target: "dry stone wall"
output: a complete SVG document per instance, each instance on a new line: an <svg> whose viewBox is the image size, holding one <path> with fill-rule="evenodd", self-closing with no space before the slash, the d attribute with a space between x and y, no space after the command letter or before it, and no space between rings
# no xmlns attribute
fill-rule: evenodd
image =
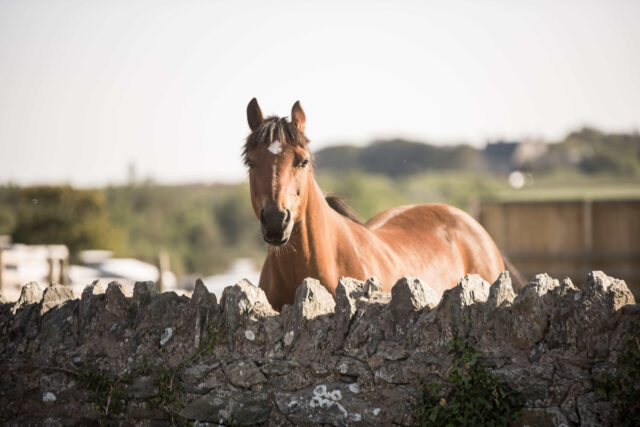
<svg viewBox="0 0 640 427"><path fill-rule="evenodd" d="M506 272L492 285L471 274L440 298L425 284L408 276L398 281L389 295L374 277L365 282L341 278L334 300L317 280L307 279L298 287L294 304L277 313L271 307L262 291L244 280L225 290L220 302L198 281L191 299L171 292L159 294L152 282L139 282L129 297L115 281L104 288L97 282L86 287L79 299L61 285L42 288L35 282L25 285L18 303L0 303L0 420L7 425L80 425L106 423L119 425L224 424L247 425L414 425L417 421L414 410L423 382L445 382L453 359L446 346L455 337L463 337L480 352L483 367L525 398L520 425L611 425L615 408L594 391L599 376L616 373L629 336L640 317L640 309L624 282L593 271L579 290L568 280L559 281L543 274L538 276L517 296Z"/></svg>

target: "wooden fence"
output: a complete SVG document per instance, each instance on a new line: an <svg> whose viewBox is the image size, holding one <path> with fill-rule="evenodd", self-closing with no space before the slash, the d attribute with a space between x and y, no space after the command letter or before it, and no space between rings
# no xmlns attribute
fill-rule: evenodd
<svg viewBox="0 0 640 427"><path fill-rule="evenodd" d="M497 202L482 202L478 214L478 219L494 239L499 248L528 279L541 272L546 272L556 278L570 277L578 287L583 283L590 270L603 270L606 274L625 280L636 297L640 301L640 199L630 200L529 201Z"/></svg>

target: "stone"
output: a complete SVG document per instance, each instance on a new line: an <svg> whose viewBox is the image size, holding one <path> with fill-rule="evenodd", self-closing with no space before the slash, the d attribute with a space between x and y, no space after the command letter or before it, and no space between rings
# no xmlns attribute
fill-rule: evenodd
<svg viewBox="0 0 640 427"><path fill-rule="evenodd" d="M236 362L233 362L224 367L224 372L229 382L238 387L249 388L252 386L267 382L266 378L254 363L250 361L240 361Z"/></svg>
<svg viewBox="0 0 640 427"><path fill-rule="evenodd" d="M356 299L359 297L364 295L364 282L348 277L340 277L336 290L336 313L342 320L349 321L352 319L356 312Z"/></svg>
<svg viewBox="0 0 640 427"><path fill-rule="evenodd" d="M33 296L32 289L28 289L27 294L23 300L22 304L19 300L9 311L10 317L7 319L9 335L17 339L24 337L28 339L35 339L40 331L40 303L31 303L27 301L32 301L31 297ZM3 345L0 345L0 354L2 351Z"/></svg>
<svg viewBox="0 0 640 427"><path fill-rule="evenodd" d="M345 426L363 422L367 424L380 424L375 422L380 410L369 406L360 396L360 391L354 392L350 384L338 383L330 383L328 384L320 384L293 392L282 392L276 393L275 400L279 410L294 424L306 424L313 423L337 426Z"/></svg>
<svg viewBox="0 0 640 427"><path fill-rule="evenodd" d="M136 307L138 310L147 305L151 302L151 300L159 294L158 289L154 281L137 281L134 286L132 301L132 305Z"/></svg>
<svg viewBox="0 0 640 427"><path fill-rule="evenodd" d="M450 325L456 332L460 336L466 336L470 329L474 326L481 331L484 322L482 308L480 303L486 302L489 296L490 286L486 281L476 274L471 274L463 277L454 288L447 290L443 295L441 306L446 310L447 305L451 315Z"/></svg>
<svg viewBox="0 0 640 427"><path fill-rule="evenodd" d="M630 304L635 304L634 296L628 288L624 280L622 280L610 277L601 271L594 271L589 273L586 282L581 291L583 299L601 299L606 306L609 312L615 312L625 305Z"/></svg>
<svg viewBox="0 0 640 427"><path fill-rule="evenodd" d="M55 306L40 318L40 344L41 348L40 353L41 357L47 354L51 357L62 348L68 347L72 342L76 342L78 336L77 321L77 317L79 301L76 299L70 299L61 304Z"/></svg>
<svg viewBox="0 0 640 427"><path fill-rule="evenodd" d="M104 290L99 281L95 280L92 284L86 286L82 293L79 305L79 321L81 330L84 330L95 315L101 303L104 299Z"/></svg>
<svg viewBox="0 0 640 427"><path fill-rule="evenodd" d="M511 332L510 328L512 321L510 308L516 296L512 283L509 272L506 271L501 273L496 281L491 285L486 303L484 308L483 331L482 336L495 339L498 342L503 342L510 337Z"/></svg>
<svg viewBox="0 0 640 427"><path fill-rule="evenodd" d="M343 345L344 339L349 331L352 320L356 314L357 308L356 302L357 298L364 295L364 282L352 278L344 277L340 277L336 290L335 323L335 330L333 344L333 349L338 349Z"/></svg>
<svg viewBox="0 0 640 427"><path fill-rule="evenodd" d="M411 384L416 385L424 381L425 377L429 375L439 375L441 371L441 367L445 365L444 359L428 353L417 351L410 354L409 358L401 363L396 363L402 372L402 378L411 385L402 388L406 390L411 390L412 388ZM416 393L409 393L417 396L417 390Z"/></svg>
<svg viewBox="0 0 640 427"><path fill-rule="evenodd" d="M45 392L42 397L42 401L46 403L47 402L55 402L57 399L55 395L51 392Z"/></svg>
<svg viewBox="0 0 640 427"><path fill-rule="evenodd" d="M311 365L311 372L315 375L320 377L325 376L329 374L329 370L327 366L323 363L317 362L312 362Z"/></svg>
<svg viewBox="0 0 640 427"><path fill-rule="evenodd" d="M138 313L135 320L136 329L153 331L153 334L161 335L167 327L172 327L176 322L180 320L185 309L189 302L189 298L185 296L180 296L173 292L163 292L151 300L151 302Z"/></svg>
<svg viewBox="0 0 640 427"><path fill-rule="evenodd" d="M197 279L195 285L194 291L183 315L183 327L180 333L187 334L193 334L193 344L196 349L200 345L203 335L209 333L206 329L208 328L218 312L218 307L216 295L209 292L201 279Z"/></svg>
<svg viewBox="0 0 640 427"><path fill-rule="evenodd" d="M55 307L63 303L68 300L75 299L75 295L71 289L62 285L51 284L44 290L42 299L41 308L41 314L43 314Z"/></svg>
<svg viewBox="0 0 640 427"><path fill-rule="evenodd" d="M397 323L401 325L406 325L414 320L414 315L425 308L431 309L437 306L440 299L433 289L419 279L410 277L402 277L392 288L391 310Z"/></svg>
<svg viewBox="0 0 640 427"><path fill-rule="evenodd" d="M221 390L213 390L208 394L191 402L180 411L180 416L190 420L207 421L222 424L252 425L268 421L271 410L269 402L269 395L263 392L259 392L238 390L233 391Z"/></svg>
<svg viewBox="0 0 640 427"><path fill-rule="evenodd" d="M285 345L290 346L293 342L295 337L299 336L301 331L307 327L307 323L316 319L322 316L333 315L336 304L332 296L318 280L310 278L306 278L297 288L293 305L284 307L281 316L284 319L283 326L286 332L284 338Z"/></svg>
<svg viewBox="0 0 640 427"><path fill-rule="evenodd" d="M123 291L122 285L115 281L109 283L106 292L105 290L106 306L105 305L106 311L119 318L123 318L127 316L129 304Z"/></svg>
<svg viewBox="0 0 640 427"><path fill-rule="evenodd" d="M374 372L374 377L377 383L380 384L380 381L390 384L404 384L407 382L402 371L401 366L397 363L387 363L377 368Z"/></svg>
<svg viewBox="0 0 640 427"><path fill-rule="evenodd" d="M544 296L555 288L559 286L558 280L552 278L545 274L538 274L523 290L515 299L511 308L513 316L513 323L511 331L512 338L517 346L522 349L529 349L545 337L549 323L549 318L552 307L548 306L543 299Z"/></svg>
<svg viewBox="0 0 640 427"><path fill-rule="evenodd" d="M89 299L92 297L99 295L103 295L105 291L101 284L99 280L96 280L90 284L85 286L81 295L81 300Z"/></svg>
<svg viewBox="0 0 640 427"><path fill-rule="evenodd" d="M606 341L602 335L602 332L613 328L622 314L621 308L627 305L635 304L635 299L623 280L616 279L608 276L601 271L594 271L589 274L583 287L574 297L574 302L578 309L574 312L579 315L578 321L582 329L578 337L578 348L590 350L600 342ZM602 358L605 354L599 354Z"/></svg>
<svg viewBox="0 0 640 427"><path fill-rule="evenodd" d="M560 294L555 298L550 320L550 329L547 340L552 348L561 345L575 346L577 351L586 351L589 358L605 358L609 352L610 330L614 328L623 313L623 308L635 304L635 300L624 281L612 278L599 271L594 271L588 275L587 279L582 289L578 290L574 287L566 286L566 289L555 293Z"/></svg>
<svg viewBox="0 0 640 427"><path fill-rule="evenodd" d="M190 301L190 306L200 306L213 307L217 305L217 300L215 294L209 292L204 283L201 279L196 279L195 287Z"/></svg>
<svg viewBox="0 0 640 427"><path fill-rule="evenodd" d="M131 384L128 386L126 391L129 398L141 399L145 399L150 398L157 395L158 391L156 385L156 378L153 376L139 376L134 379Z"/></svg>
<svg viewBox="0 0 640 427"><path fill-rule="evenodd" d="M266 375L270 377L274 376L278 376L285 375L291 372L291 371L300 367L300 365L298 362L286 360L266 360L260 367L261 371Z"/></svg>
<svg viewBox="0 0 640 427"><path fill-rule="evenodd" d="M335 370L338 374L351 377L364 377L371 376L371 371L366 363L354 358L345 356L338 359L335 366Z"/></svg>
<svg viewBox="0 0 640 427"><path fill-rule="evenodd" d="M611 426L613 421L613 408L610 402L599 400L594 392L590 392L577 398L576 403L581 426Z"/></svg>
<svg viewBox="0 0 640 427"><path fill-rule="evenodd" d="M364 291L367 298L370 298L376 293L384 291L381 282L374 276L366 280L364 286Z"/></svg>
<svg viewBox="0 0 640 427"><path fill-rule="evenodd" d="M498 278L491 286L489 291L489 295L487 299L487 307L492 310L505 306L511 306L516 296L512 286L512 282L508 271L505 271L500 274Z"/></svg>
<svg viewBox="0 0 640 427"><path fill-rule="evenodd" d="M172 337L173 335L173 327L169 327L164 330L164 331L160 339L160 346L163 347L167 344Z"/></svg>
<svg viewBox="0 0 640 427"><path fill-rule="evenodd" d="M506 368L491 371L491 374L496 376L500 381L505 383L515 390L521 392L527 401L543 400L548 398L549 394L549 386L552 382L554 370L553 365L533 365L528 367Z"/></svg>
<svg viewBox="0 0 640 427"><path fill-rule="evenodd" d="M290 330L290 331L285 333L283 339L285 346L289 346L293 343L295 336L295 332L294 330Z"/></svg>
<svg viewBox="0 0 640 427"><path fill-rule="evenodd" d="M187 382L194 383L198 382L205 378L211 371L215 369L219 366L219 362L206 363L204 362L199 362L199 363L183 368L180 372L180 377L183 381Z"/></svg>
<svg viewBox="0 0 640 427"><path fill-rule="evenodd" d="M293 307L294 318L298 321L303 320L311 320L322 315L333 314L336 304L332 296L318 280L310 278L306 278L297 288L294 300Z"/></svg>
<svg viewBox="0 0 640 427"><path fill-rule="evenodd" d="M409 357L409 352L403 344L399 342L383 341L378 345L376 355L386 360L396 361L405 359Z"/></svg>
<svg viewBox="0 0 640 427"><path fill-rule="evenodd" d="M26 284L22 287L20 296L17 302L13 306L10 313L15 314L20 309L26 306L34 304L39 304L42 300L44 291L38 282L33 281Z"/></svg>
<svg viewBox="0 0 640 427"><path fill-rule="evenodd" d="M581 383L575 383L570 383L570 384L564 393L564 399L561 404L560 407L562 411L569 420L578 425L580 421L577 410L577 397L578 397L586 393L586 387Z"/></svg>
<svg viewBox="0 0 640 427"><path fill-rule="evenodd" d="M164 413L161 411L157 411L150 402L144 401L136 401L132 400L128 402L126 415L129 420L162 420L164 417ZM154 425L153 421L150 425Z"/></svg>
<svg viewBox="0 0 640 427"><path fill-rule="evenodd" d="M233 286L225 288L222 295L221 302L223 314L229 329L229 338L231 343L232 338L235 332L243 323L246 316L255 319L263 317L267 315L275 315L276 313L269 303L263 290L255 286L244 278Z"/></svg>
<svg viewBox="0 0 640 427"><path fill-rule="evenodd" d="M570 425L567 419L559 408L555 407L549 408L523 408L520 419L518 424L525 426L534 427L561 426L565 427Z"/></svg>
<svg viewBox="0 0 640 427"><path fill-rule="evenodd" d="M370 357L376 353L378 346L382 340L392 338L388 335L394 334L397 326L390 309L391 292L379 292L373 294L371 298L362 297L357 299L357 316L353 319L344 342L344 353L356 358L363 359Z"/></svg>
<svg viewBox="0 0 640 427"><path fill-rule="evenodd" d="M580 298L580 291L575 287L571 281L565 278L558 287L554 288L551 294L555 299L551 311L551 315L549 319L549 329L545 338L545 344L551 349L561 345L572 347L577 347L578 334L583 333L576 330L577 322L582 322L576 316L577 303Z"/></svg>

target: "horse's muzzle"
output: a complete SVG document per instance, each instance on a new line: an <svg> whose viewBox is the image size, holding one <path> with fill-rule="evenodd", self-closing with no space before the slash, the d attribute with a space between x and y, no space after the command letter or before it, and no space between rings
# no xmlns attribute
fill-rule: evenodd
<svg viewBox="0 0 640 427"><path fill-rule="evenodd" d="M291 213L288 209L282 210L275 208L263 208L260 213L260 222L263 238L268 245L279 246L286 244L290 237L293 223L291 219Z"/></svg>

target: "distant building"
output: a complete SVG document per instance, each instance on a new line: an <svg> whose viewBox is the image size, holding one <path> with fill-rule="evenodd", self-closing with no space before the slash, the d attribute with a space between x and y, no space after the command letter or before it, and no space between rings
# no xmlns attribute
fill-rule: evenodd
<svg viewBox="0 0 640 427"><path fill-rule="evenodd" d="M243 278L245 278L255 286L259 285L260 272L256 270L253 262L249 259L243 258L238 258L232 265L226 273L202 278L205 285L210 292L215 294L218 299L220 299L225 288L234 285Z"/></svg>
<svg viewBox="0 0 640 427"><path fill-rule="evenodd" d="M132 292L135 281L152 281L157 283L160 278L160 272L157 266L132 258L112 258L112 252L103 250L81 251L77 256L84 265L70 265L69 270L69 278L71 286L76 293L81 292L85 286L99 279L105 287L110 281L118 281L123 287L126 293ZM162 277L163 291L176 290L177 280L175 274L169 271L164 271Z"/></svg>
<svg viewBox="0 0 640 427"><path fill-rule="evenodd" d="M537 140L527 140L525 141L500 141L488 143L483 152L485 158L490 168L495 171L509 172L520 168L524 165L537 159L546 153L548 148L545 142Z"/></svg>
<svg viewBox="0 0 640 427"><path fill-rule="evenodd" d="M0 291L3 297L9 301L16 300L19 296L22 285L31 281L36 281L42 283L67 283L67 269L69 258L68 248L64 245L31 245L12 243L8 236L0 236Z"/></svg>
<svg viewBox="0 0 640 427"><path fill-rule="evenodd" d="M545 142L538 140L529 140L519 143L511 158L512 165L516 168L519 168L528 163L534 162L542 156L548 151L548 146Z"/></svg>
<svg viewBox="0 0 640 427"><path fill-rule="evenodd" d="M105 287L110 281L117 281L122 284L125 292L130 294L136 281L152 281L157 283L160 278L160 271L155 265L131 258L112 258L112 253L108 251L96 250L79 252L78 257L84 265L69 265L69 251L65 245L36 245L14 244L5 236L0 236L0 293L5 300L14 301L18 299L23 285L31 281L36 281L45 286L51 282L69 285L76 295L80 295L85 286L97 280L101 281ZM176 290L177 280L175 274L165 270L162 274L163 290Z"/></svg>

